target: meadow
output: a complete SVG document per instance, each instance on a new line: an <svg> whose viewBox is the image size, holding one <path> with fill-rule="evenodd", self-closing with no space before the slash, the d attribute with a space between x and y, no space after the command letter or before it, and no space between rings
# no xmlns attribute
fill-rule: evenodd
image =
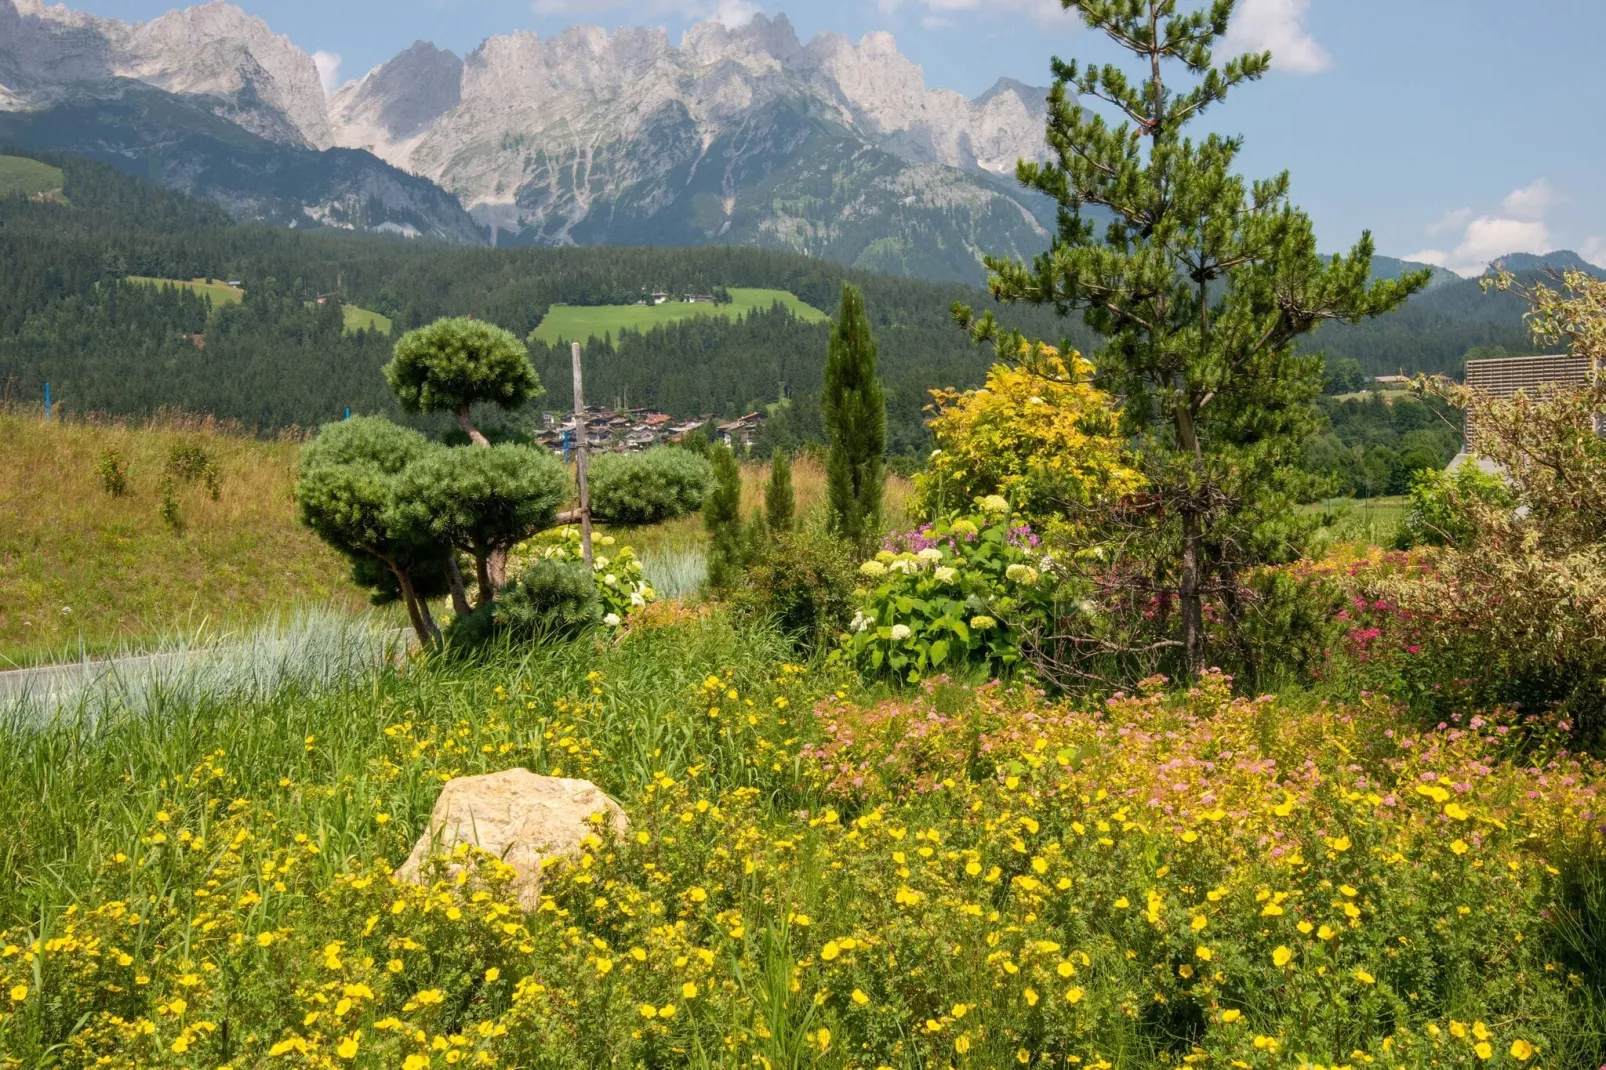
<svg viewBox="0 0 1606 1070"><path fill-rule="evenodd" d="M291 494L299 441L259 441L205 419L159 419L143 424L86 421L44 422L36 412L0 411L0 559L0 665L22 665L168 642L177 635L229 632L303 605L331 603L353 611L364 604L337 556L297 523ZM161 481L176 447L199 446L214 460L220 492L215 501L201 484L176 487L177 527L162 520ZM127 473L124 494L107 493L99 471L112 450Z"/></svg>
<svg viewBox="0 0 1606 1070"><path fill-rule="evenodd" d="M720 305L703 303L689 304L673 299L661 305L575 306L554 304L531 335L533 339L553 344L562 340L581 341L629 330L646 332L657 326L699 316L735 319L756 310L767 309L778 302L799 319L810 324L827 321L826 314L802 301L790 292L770 289L730 287L732 302Z"/></svg>
<svg viewBox="0 0 1606 1070"><path fill-rule="evenodd" d="M0 155L0 197L18 195L33 195L63 190L65 181L64 174L59 168L28 158L4 155Z"/></svg>
<svg viewBox="0 0 1606 1070"><path fill-rule="evenodd" d="M186 280L161 278L142 276L129 276L127 281L156 287L173 286L189 290L199 295L210 298L214 306L239 303L243 300L245 292L242 288L230 285L224 281L201 279Z"/></svg>

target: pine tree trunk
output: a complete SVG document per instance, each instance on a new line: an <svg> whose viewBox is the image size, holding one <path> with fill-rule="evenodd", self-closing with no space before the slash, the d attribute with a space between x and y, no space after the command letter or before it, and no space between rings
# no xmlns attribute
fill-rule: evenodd
<svg viewBox="0 0 1606 1070"><path fill-rule="evenodd" d="M462 404L456 411L456 419L459 426L470 439L475 446L484 447L489 447L489 441L477 428L472 422L470 406Z"/></svg>
<svg viewBox="0 0 1606 1070"><path fill-rule="evenodd" d="M422 607L410 578L405 571L393 563L387 562L400 588L410 621L422 646L428 648L434 645L434 634L433 621L427 617L427 607Z"/></svg>
<svg viewBox="0 0 1606 1070"><path fill-rule="evenodd" d="M454 611L457 616L466 616L472 612L472 607L468 600L462 574L455 553L449 553L446 558L446 565Z"/></svg>
<svg viewBox="0 0 1606 1070"><path fill-rule="evenodd" d="M1189 508L1183 511L1182 519L1183 535L1178 601L1180 605L1183 636L1184 666L1185 675L1190 681L1198 675L1202 668L1203 654L1203 631L1200 560L1202 539L1201 520L1196 510Z"/></svg>
<svg viewBox="0 0 1606 1070"><path fill-rule="evenodd" d="M477 595L476 606L483 607L492 601L496 587L492 578L492 553L476 557L476 576L479 589Z"/></svg>

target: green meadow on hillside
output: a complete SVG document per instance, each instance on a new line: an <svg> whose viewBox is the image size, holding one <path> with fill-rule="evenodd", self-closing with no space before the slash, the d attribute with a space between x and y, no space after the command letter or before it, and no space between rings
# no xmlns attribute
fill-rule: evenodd
<svg viewBox="0 0 1606 1070"><path fill-rule="evenodd" d="M242 301L245 290L221 281L203 279L184 280L141 276L129 276L127 281L159 287L169 285L184 288L211 299L214 305L234 304Z"/></svg>
<svg viewBox="0 0 1606 1070"><path fill-rule="evenodd" d="M787 290L730 287L732 302L721 305L702 303L688 304L678 300L671 300L662 305L575 306L555 304L530 337L550 344L562 340L582 340L628 330L647 331L654 327L698 316L710 316L733 319L757 310L767 309L778 302L806 323L824 322L828 317L823 312L805 303Z"/></svg>
<svg viewBox="0 0 1606 1070"><path fill-rule="evenodd" d="M60 169L38 161L22 157L0 155L0 197L15 195L31 195L61 190L64 185L64 175Z"/></svg>
<svg viewBox="0 0 1606 1070"><path fill-rule="evenodd" d="M349 334L361 330L377 331L382 334L389 335L392 329L392 320L382 314L347 304L343 306L345 321L345 331Z"/></svg>
<svg viewBox="0 0 1606 1070"><path fill-rule="evenodd" d="M71 651L146 643L171 637L175 631L210 630L248 624L299 605L333 603L354 611L364 604L338 557L298 523L291 495L298 443L251 440L204 421L158 423L140 427L114 423L44 422L35 415L0 411L0 513L9 519L0 528L0 667L38 662ZM176 447L202 447L215 465L220 496L214 502L202 485L180 486L176 495L179 525L171 526L162 519L159 483ZM127 475L123 495L104 491L99 470L113 450Z"/></svg>

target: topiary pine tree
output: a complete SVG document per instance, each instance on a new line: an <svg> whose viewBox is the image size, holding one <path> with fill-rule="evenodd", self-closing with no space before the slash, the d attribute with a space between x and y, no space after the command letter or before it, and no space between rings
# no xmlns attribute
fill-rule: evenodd
<svg viewBox="0 0 1606 1070"><path fill-rule="evenodd" d="M405 467L396 479L398 507L409 522L431 533L436 539L474 558L478 586L477 607L489 604L504 581L506 555L517 544L552 525L559 508L569 496L569 475L562 463L547 451L505 442L485 449L434 446Z"/></svg>
<svg viewBox="0 0 1606 1070"><path fill-rule="evenodd" d="M796 510L796 504L792 476L791 458L785 451L778 449L773 453L770 475L765 492L765 517L771 534L779 534L792 528Z"/></svg>
<svg viewBox="0 0 1606 1070"><path fill-rule="evenodd" d="M392 362L384 368L386 378L406 412L450 412L476 446L489 446L489 441L472 422L471 411L475 403L495 404L510 412L545 393L524 346L514 334L491 324L467 318L446 318L404 335L395 345Z"/></svg>
<svg viewBox="0 0 1606 1070"><path fill-rule="evenodd" d="M315 440L303 448L295 493L302 522L353 563L353 578L385 595L392 589L399 594L421 643L427 647L439 641L439 631L430 615L427 598L439 592L421 588L421 584L434 585L450 549L401 504L397 483L402 474L431 447L422 436L380 417L358 417L325 426ZM379 567L388 572L393 585L379 581Z"/></svg>
<svg viewBox="0 0 1606 1070"><path fill-rule="evenodd" d="M885 481L884 461L887 439L887 420L883 390L877 374L878 347L872 335L861 292L851 284L843 284L839 316L831 333L825 370L822 405L830 443L827 467L828 515L831 532L862 548L875 536L880 521Z"/></svg>
<svg viewBox="0 0 1606 1070"><path fill-rule="evenodd" d="M1288 174L1250 183L1233 170L1242 140L1210 133L1196 140L1183 136L1188 125L1235 88L1265 75L1272 59L1267 51L1214 63L1212 50L1226 34L1236 0L1215 0L1207 9L1178 14L1178 0L1064 0L1064 6L1135 58L1140 72L1134 80L1114 64L1087 66L1055 60L1046 136L1055 160L1017 166L1020 182L1057 200L1061 223L1051 250L1029 264L990 256L991 290L997 299L1081 310L1085 322L1105 340L1092 360L1106 389L1123 398L1124 429L1136 442L1150 489L1134 508L1150 569L1128 569L1133 599L1177 600L1182 667L1191 675L1206 664L1203 603L1207 593L1219 594L1231 624L1243 569L1297 556L1311 528L1293 509L1301 493L1296 451L1315 424L1313 402L1321 384L1322 358L1296 352L1294 343L1328 319L1353 323L1389 311L1428 284L1426 270L1394 281L1369 282L1373 243L1368 232L1346 256L1319 256L1310 219L1290 201ZM1001 360L1034 362L1043 350L958 306L954 316L979 339L995 338ZM1102 231L1082 213L1091 204L1110 213ZM1072 93L1107 106L1118 123L1084 107ZM1186 88L1167 85L1166 72L1181 66Z"/></svg>

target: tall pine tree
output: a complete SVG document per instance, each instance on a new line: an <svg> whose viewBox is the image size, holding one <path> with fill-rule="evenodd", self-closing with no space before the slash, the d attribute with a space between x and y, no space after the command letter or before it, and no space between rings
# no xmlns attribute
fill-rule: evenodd
<svg viewBox="0 0 1606 1070"><path fill-rule="evenodd" d="M1136 443L1150 490L1129 512L1136 529L1108 542L1137 552L1103 574L1117 578L1132 601L1176 605L1180 619L1162 624L1190 676L1206 665L1205 599L1217 599L1232 626L1244 594L1239 578L1248 567L1298 556L1310 528L1294 507L1312 488L1300 485L1297 451L1316 424L1313 403L1321 384L1322 358L1297 354L1294 343L1328 319L1351 323L1392 310L1429 282L1427 271L1370 283L1371 236L1365 233L1347 256L1321 257L1309 217L1290 202L1288 173L1250 183L1233 169L1243 141L1212 133L1186 138L1186 127L1237 87L1263 77L1271 63L1269 51L1213 62L1213 50L1226 34L1236 0L1214 0L1207 9L1178 14L1178 0L1064 0L1064 6L1136 60L1134 78L1114 64L1080 66L1055 59L1047 129L1053 162L1019 164L1020 182L1055 199L1061 207L1059 232L1051 250L1029 263L988 257L995 298L1082 311L1084 321L1105 340L1093 359L1102 385L1121 397L1125 430ZM1042 350L1013 332L1002 337L990 313L977 320L958 307L955 316L979 338L996 338L1001 359L1039 364ZM1090 204L1105 214L1102 228L1082 213ZM1165 80L1180 65L1183 87ZM1105 108L1118 123L1082 104Z"/></svg>
<svg viewBox="0 0 1606 1070"><path fill-rule="evenodd" d="M765 515L769 529L775 535L791 529L796 511L796 503L792 475L791 456L783 450L777 448L772 457L771 471L765 491Z"/></svg>
<svg viewBox="0 0 1606 1070"><path fill-rule="evenodd" d="M862 548L875 537L880 523L885 479L884 461L887 439L887 421L884 394L878 375L878 346L872 335L861 292L850 284L843 284L839 316L830 336L824 379L822 406L830 442L827 470L829 521L832 532Z"/></svg>

